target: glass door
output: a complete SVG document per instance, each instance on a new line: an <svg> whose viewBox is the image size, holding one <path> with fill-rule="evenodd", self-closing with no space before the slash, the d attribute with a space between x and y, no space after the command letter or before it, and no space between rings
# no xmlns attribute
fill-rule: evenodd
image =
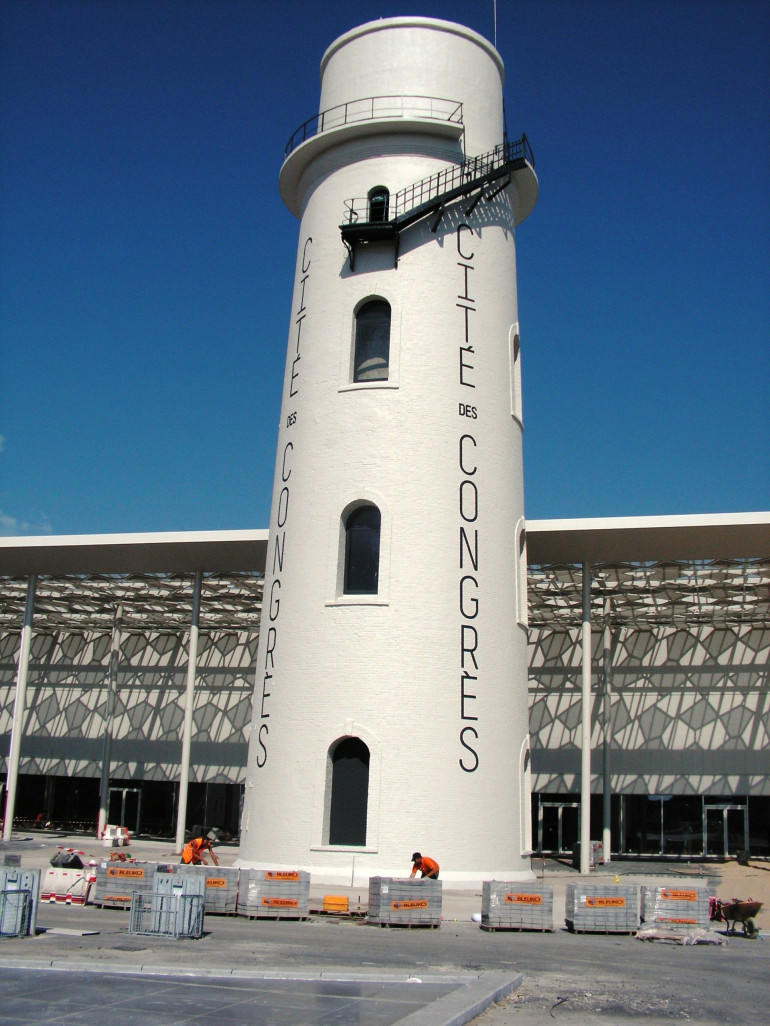
<svg viewBox="0 0 770 1026"><path fill-rule="evenodd" d="M578 802L546 802L541 801L540 806L538 830L538 838L539 850L556 854L571 853L579 839L580 807Z"/></svg>
<svg viewBox="0 0 770 1026"><path fill-rule="evenodd" d="M576 803L565 804L561 808L561 838L562 844L561 851L564 852L572 853L580 838L580 806Z"/></svg>
<svg viewBox="0 0 770 1026"><path fill-rule="evenodd" d="M704 810L704 848L706 855L721 857L734 856L740 851L746 849L747 825L747 806L739 805L705 805Z"/></svg>
<svg viewBox="0 0 770 1026"><path fill-rule="evenodd" d="M141 806L141 788L117 788L111 787L109 791L109 807L108 822L112 825L127 827L132 834L139 833Z"/></svg>

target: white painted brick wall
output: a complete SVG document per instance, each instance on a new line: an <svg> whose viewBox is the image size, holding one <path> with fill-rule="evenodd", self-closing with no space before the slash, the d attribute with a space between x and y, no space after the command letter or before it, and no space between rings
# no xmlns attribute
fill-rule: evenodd
<svg viewBox="0 0 770 1026"><path fill-rule="evenodd" d="M490 877L517 879L530 872L520 833L520 749L528 731L526 635L516 618L516 525L523 512L521 426L511 415L510 328L517 320L514 214L510 190L465 216L463 201L449 208L435 235L426 220L404 232L398 269L394 269L392 245L368 246L351 273L339 230L345 202L382 183L394 192L460 159L459 143L427 133L402 133L393 122L383 122L378 131L318 152L299 182L302 216L280 429L241 848L244 861L256 866L303 866L318 880L343 882L371 875L405 875L414 848L432 855L442 864L442 878L459 883ZM404 92L463 100L467 143L482 153L503 140L500 60L476 34L419 19L396 19L353 34L327 57L321 109L351 98ZM325 848L330 745L347 734L362 738L371 751L366 848ZM382 512L379 594L361 599L338 595L341 513L352 500L372 500ZM349 370L356 304L369 296L383 297L392 307L390 376L386 386L350 387ZM466 683L465 719L461 718L461 625L478 632L476 680ZM478 532L478 571L460 558L460 528ZM460 416L461 404L474 407L475 417Z"/></svg>

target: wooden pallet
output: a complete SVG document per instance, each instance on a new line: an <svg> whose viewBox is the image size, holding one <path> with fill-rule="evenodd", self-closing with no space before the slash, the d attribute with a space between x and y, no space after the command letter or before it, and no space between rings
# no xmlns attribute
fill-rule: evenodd
<svg viewBox="0 0 770 1026"><path fill-rule="evenodd" d="M310 908L310 915L316 916L320 916L343 919L358 919L365 918L368 913L364 910L359 910L337 911L318 908Z"/></svg>
<svg viewBox="0 0 770 1026"><path fill-rule="evenodd" d="M250 920L292 922L308 921L309 915L300 916L268 915L240 912L235 913L241 918Z"/></svg>
<svg viewBox="0 0 770 1026"><path fill-rule="evenodd" d="M389 928L404 929L438 929L441 923L403 923L381 922L367 919L365 924L369 925Z"/></svg>
<svg viewBox="0 0 770 1026"><path fill-rule="evenodd" d="M600 934L618 936L635 936L638 928L624 929L620 929L580 928L576 927L572 921L565 920L569 932L577 934Z"/></svg>
<svg viewBox="0 0 770 1026"><path fill-rule="evenodd" d="M528 926L516 925L491 925L481 923L479 928L486 932L554 932L554 927L538 926L526 925Z"/></svg>

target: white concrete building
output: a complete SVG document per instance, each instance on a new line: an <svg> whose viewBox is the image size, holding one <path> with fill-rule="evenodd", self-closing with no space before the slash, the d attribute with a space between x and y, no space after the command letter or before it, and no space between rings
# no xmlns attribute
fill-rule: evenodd
<svg viewBox="0 0 770 1026"><path fill-rule="evenodd" d="M718 857L748 849L755 857L770 857L770 745L767 714L770 690L770 514L528 522L530 715L532 740L533 848L569 854L580 833L583 658L590 652L590 794L586 809L593 839L602 839L605 795L612 837L606 849L620 856ZM0 539L0 792L13 772L11 734L18 720L16 822L23 829L41 820L96 831L101 777L107 777L110 820L151 835L173 836L181 813L183 826L204 822L236 834L245 780L267 532ZM188 808L180 809L180 777L187 730L191 749ZM582 574L590 564L590 645L584 648ZM28 660L24 664L22 639L31 583L34 593ZM197 574L202 579L197 646L190 645ZM19 679L26 678L25 708L19 708ZM452 853L434 852L451 865ZM192 668L192 702L186 698Z"/></svg>
<svg viewBox="0 0 770 1026"><path fill-rule="evenodd" d="M446 879L514 878L530 874L524 510L514 227L533 209L537 185L526 140L507 144L503 120L501 57L485 39L459 25L422 18L394 18L368 23L334 41L323 57L320 114L296 132L279 177L283 201L301 219L265 582L266 595L240 849L245 862L260 867L305 865L330 883L371 876L402 874L413 850L453 853Z"/></svg>

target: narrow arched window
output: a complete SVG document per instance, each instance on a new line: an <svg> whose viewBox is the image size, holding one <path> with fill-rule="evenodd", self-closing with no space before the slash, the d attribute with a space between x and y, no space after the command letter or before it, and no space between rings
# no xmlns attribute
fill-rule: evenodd
<svg viewBox="0 0 770 1026"><path fill-rule="evenodd" d="M510 336L511 386L511 413L519 422L523 424L522 399L521 343L517 323L511 327Z"/></svg>
<svg viewBox="0 0 770 1026"><path fill-rule="evenodd" d="M520 842L522 856L529 856L532 851L532 839L531 780L532 776L530 738L528 734L522 743L520 754L519 790L520 822Z"/></svg>
<svg viewBox="0 0 770 1026"><path fill-rule="evenodd" d="M528 626L528 567L525 523L522 517L517 526L517 566L516 570L517 598L516 607L518 623L524 626Z"/></svg>
<svg viewBox="0 0 770 1026"><path fill-rule="evenodd" d="M388 220L389 204L389 192L384 186L377 186L369 192L368 196L369 212L369 222L381 223Z"/></svg>
<svg viewBox="0 0 770 1026"><path fill-rule="evenodd" d="M389 361L391 309L387 301L375 300L367 303L359 309L356 315L355 346L353 376L354 382L387 380L389 372Z"/></svg>
<svg viewBox="0 0 770 1026"><path fill-rule="evenodd" d="M349 515L345 523L345 549L344 594L377 594L378 590L381 517L380 511L376 506L366 505L355 508Z"/></svg>
<svg viewBox="0 0 770 1026"><path fill-rule="evenodd" d="M366 845L366 838L370 753L366 744L359 738L348 737L342 739L330 753L332 780L329 813L329 845Z"/></svg>

